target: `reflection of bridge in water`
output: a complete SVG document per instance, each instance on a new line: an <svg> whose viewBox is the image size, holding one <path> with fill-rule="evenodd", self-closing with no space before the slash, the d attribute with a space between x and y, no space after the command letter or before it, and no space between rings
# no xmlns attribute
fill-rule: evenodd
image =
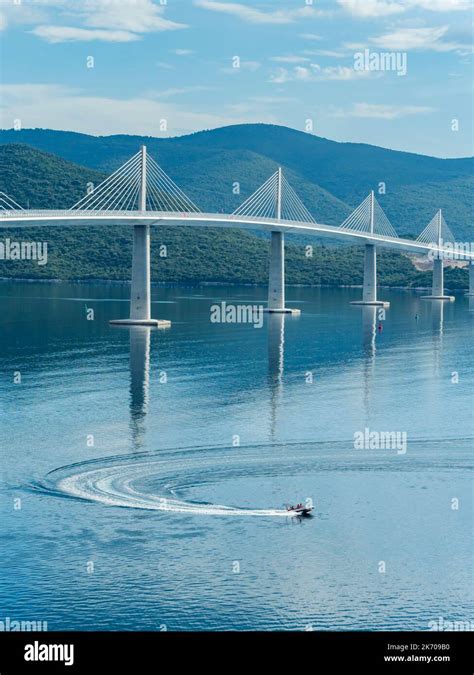
<svg viewBox="0 0 474 675"><path fill-rule="evenodd" d="M137 450L141 449L145 443L146 429L146 420L150 399L151 369L150 350L152 327L147 326L129 326L130 336L130 427L133 447ZM283 402L283 396L285 380L285 332L286 322L295 320L286 314L269 314L266 322L268 367L267 378L269 413L269 431L271 440L275 440L277 433L278 411ZM380 308L373 306L362 307L360 330L360 343L362 358L363 404L367 427L371 418L373 386L376 378L377 340L381 333ZM439 373L443 342L444 320L444 302L436 302L431 305L431 321L433 341L433 365L435 372ZM469 299L470 309L474 310L474 297Z"/></svg>
<svg viewBox="0 0 474 675"><path fill-rule="evenodd" d="M150 378L150 328L146 326L132 326L130 332L130 423L133 446L136 450L142 446L145 432L145 419L148 411Z"/></svg>
<svg viewBox="0 0 474 675"><path fill-rule="evenodd" d="M281 399L283 391L284 363L285 327L286 315L281 313L269 314L267 327L268 335L268 381L270 397L270 428L272 440L275 438L276 430L277 412Z"/></svg>
<svg viewBox="0 0 474 675"><path fill-rule="evenodd" d="M170 326L170 322L152 319L150 297L150 226L169 222L179 226L236 227L271 232L270 260L267 310L274 314L299 313L285 306L284 233L304 234L364 245L365 255L362 299L355 304L373 306L388 305L377 298L377 249L382 248L433 257L433 276L432 293L425 298L439 301L454 300L453 296L445 295L443 260L452 258L455 239L440 209L416 240L399 238L372 191L339 227L329 226L316 221L287 181L280 168L231 214L202 213L199 209L146 152L144 145L141 150L68 210L29 210L21 208L10 196L0 193L0 227L11 228L39 226L128 224L134 227L131 294L129 318L116 320L111 323L126 325ZM474 296L474 252L462 249L455 256L469 263L469 295Z"/></svg>

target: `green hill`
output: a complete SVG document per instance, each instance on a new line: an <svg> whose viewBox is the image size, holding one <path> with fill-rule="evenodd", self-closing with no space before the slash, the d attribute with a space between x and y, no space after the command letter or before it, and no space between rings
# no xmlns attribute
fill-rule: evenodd
<svg viewBox="0 0 474 675"><path fill-rule="evenodd" d="M430 220L437 208L443 208L447 220L458 239L469 241L473 239L473 205L471 196L474 182L474 158L442 159L392 150L364 144L340 143L284 127L264 124L247 124L230 126L174 138L159 138L121 135L97 137L71 132L36 129L0 131L0 144L23 143L93 169L110 172L135 153L140 145L145 143L150 153L203 210L209 208L236 208L240 198L231 193L234 181L240 182L242 199L250 194L278 165L282 165L307 207L320 222L337 225L373 189L383 182L387 193L379 196L379 200L399 233L417 235Z"/></svg>
<svg viewBox="0 0 474 675"><path fill-rule="evenodd" d="M53 155L38 151L25 145L5 145L0 147L0 189L11 197L24 208L57 209L67 208L84 196L87 189L87 184L90 180L96 184L106 178L104 173L78 166Z"/></svg>
<svg viewBox="0 0 474 675"><path fill-rule="evenodd" d="M267 283L268 240L237 229L191 228L175 226L152 227L152 277L154 281L190 283L204 282ZM34 261L0 261L0 277L73 279L105 279L126 280L130 278L131 250L131 227L104 225L92 227L76 226L40 227L3 230L2 238L48 242L48 265L39 267ZM83 195L89 181L96 183L105 177L104 173L75 164L27 145L10 144L0 146L0 188L21 204L33 208L62 208L71 205ZM361 284L363 248L320 246L315 239L309 240L287 236L287 283L337 285ZM276 167L274 160L258 156L251 150L222 150L219 165L210 157L195 162L205 173L211 186L236 169L244 177L242 191L262 182ZM379 280L382 285L411 286L426 286L430 284L430 274L416 271L408 258L399 254L382 252L379 257ZM328 219L337 224L348 212L347 205L319 186L303 178L298 191L307 203L314 202L328 214ZM201 189L197 170L190 172L188 187L193 197L203 208L226 211L233 208L245 197L233 195L231 189L224 192ZM462 270L447 270L447 285L451 288L464 288L467 284L467 273ZM302 244L315 244L313 258L307 258ZM286 173L293 184L299 174L291 167ZM167 258L159 257L158 245L166 244Z"/></svg>

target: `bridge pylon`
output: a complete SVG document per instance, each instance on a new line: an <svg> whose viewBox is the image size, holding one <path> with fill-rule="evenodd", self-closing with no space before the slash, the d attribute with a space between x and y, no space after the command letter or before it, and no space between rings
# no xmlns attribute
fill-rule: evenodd
<svg viewBox="0 0 474 675"><path fill-rule="evenodd" d="M5 193L0 191L0 211L25 211L22 206L19 205L15 200Z"/></svg>
<svg viewBox="0 0 474 675"><path fill-rule="evenodd" d="M314 218L304 205L283 174L281 166L270 177L233 212L233 216L242 216L254 219L257 221L267 218L281 222L282 229L271 230L268 294L268 304L264 311L272 313L281 313L299 315L302 310L286 308L285 303L285 264L284 235L283 226L297 222L309 224L315 222Z"/></svg>
<svg viewBox="0 0 474 675"><path fill-rule="evenodd" d="M313 221L312 217L301 202L283 175L281 167L254 193L233 213L254 216L269 215L279 221L301 217L307 221ZM299 315L302 310L285 307L285 263L284 232L280 230L271 230L269 260L268 302L264 312Z"/></svg>
<svg viewBox="0 0 474 675"><path fill-rule="evenodd" d="M126 319L111 320L110 324L114 325L131 326L137 325L163 328L171 326L171 322L167 320L160 320L151 318L151 279L150 256L150 224L138 224L133 226L133 244L131 290L130 301L130 317ZM138 210L142 212L146 211L147 201L147 161L146 146L142 145L141 149L140 164L140 184Z"/></svg>
<svg viewBox="0 0 474 675"><path fill-rule="evenodd" d="M432 292L431 295L421 296L425 300L435 300L452 302L456 299L454 296L446 295L444 289L444 268L443 255L439 250L434 254L433 263ZM441 208L439 209L435 216L424 231L427 237L433 230L436 236L433 242L440 250L443 246L445 241L449 241L448 237L454 239L443 217ZM423 236L423 232L419 238Z"/></svg>
<svg viewBox="0 0 474 675"><path fill-rule="evenodd" d="M368 305L384 307L389 307L391 303L377 299L377 250L375 244L367 243L365 246L362 300L352 301L351 304L356 305ZM376 210L377 206L388 224L389 222L375 198L373 189L369 196L355 211L358 215L358 219L363 225L364 217L364 212L367 211L368 221L368 234L374 234L376 229ZM347 229L355 229L351 226L353 219L353 213L341 226Z"/></svg>

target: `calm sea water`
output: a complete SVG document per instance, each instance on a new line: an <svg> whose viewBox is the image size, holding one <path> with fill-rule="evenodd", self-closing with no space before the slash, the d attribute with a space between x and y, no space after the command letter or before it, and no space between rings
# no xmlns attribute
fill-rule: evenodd
<svg viewBox="0 0 474 675"><path fill-rule="evenodd" d="M382 291L383 298L393 303L380 323L373 309L350 306L360 289L288 289L288 305L302 309L301 317L265 317L263 326L210 323L210 306L215 302L258 303L264 300L265 289L225 287L153 289L153 316L173 320L169 330L111 328L108 319L127 316L128 286L1 283L0 287L1 319L1 540L0 619L47 621L49 630L183 630L428 629L431 620L473 620L471 584L473 516L470 472L474 434L472 332L474 309L462 295L452 304L428 303L412 292ZM366 430L406 433L406 453L401 449L355 449L354 433ZM302 520L285 516L284 503L313 499L314 517ZM87 320L87 309L94 309L94 321ZM14 373L21 372L21 383L14 383Z"/></svg>

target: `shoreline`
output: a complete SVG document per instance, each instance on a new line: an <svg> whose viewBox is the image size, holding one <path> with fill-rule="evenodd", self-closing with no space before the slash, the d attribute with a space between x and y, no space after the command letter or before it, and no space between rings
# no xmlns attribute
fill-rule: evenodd
<svg viewBox="0 0 474 675"><path fill-rule="evenodd" d="M0 283L16 282L25 283L58 284L75 284L79 285L94 284L130 285L132 281L120 280L92 279L46 279L30 278L8 277L0 277ZM152 281L150 286L155 286L167 288L182 286L199 288L212 286L219 287L223 287L227 286L264 288L268 285L264 283L226 282L210 282L206 281L194 282L179 281L175 282L166 282ZM359 289L363 287L363 284L290 284L286 283L286 288L352 288ZM379 284L378 288L383 288L387 290L420 291L429 291L432 286L391 286ZM452 292L464 292L469 286L446 289Z"/></svg>

